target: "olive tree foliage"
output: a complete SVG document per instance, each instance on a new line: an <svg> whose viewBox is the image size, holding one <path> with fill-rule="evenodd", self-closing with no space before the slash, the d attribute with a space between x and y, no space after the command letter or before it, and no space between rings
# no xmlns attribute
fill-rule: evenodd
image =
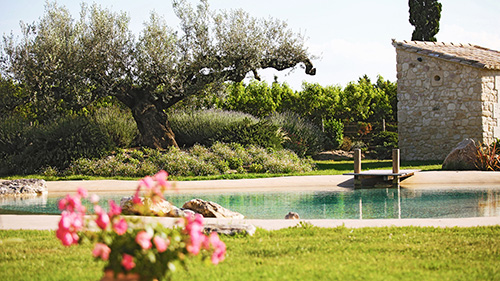
<svg viewBox="0 0 500 281"><path fill-rule="evenodd" d="M307 74L314 75L316 71L312 64L302 36L290 30L285 22L274 19L256 19L242 10L222 11L211 11L207 0L202 0L194 7L185 0L173 0L173 8L180 21L179 29L169 28L163 18L153 13L137 38L130 32L128 14L114 12L96 5L88 6L83 3L79 20L73 19L67 9L54 3L47 3L45 13L38 23L21 25L23 35L19 41L13 35L3 38L0 74L21 84L29 94L29 100L36 108L39 119L50 119L54 114L81 109L100 98L112 96L131 109L141 135L140 141L142 145L158 148L176 146L175 137L168 123L167 109L189 96L201 93L208 87L214 88L228 81L241 82L250 72L259 79L258 70L271 67L280 70L302 66Z"/></svg>
<svg viewBox="0 0 500 281"><path fill-rule="evenodd" d="M439 21L441 17L442 4L435 0L409 0L409 21L415 28L412 34L412 40L417 41L430 41L435 42L436 40L435 36L439 31Z"/></svg>

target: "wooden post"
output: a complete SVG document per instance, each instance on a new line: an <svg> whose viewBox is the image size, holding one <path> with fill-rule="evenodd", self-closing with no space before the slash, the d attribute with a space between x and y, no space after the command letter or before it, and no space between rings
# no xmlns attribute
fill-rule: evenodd
<svg viewBox="0 0 500 281"><path fill-rule="evenodd" d="M398 174L400 171L400 150L398 149L393 149L392 154L392 170L393 174ZM393 182L393 184L392 184L394 188L399 188L400 179L398 175L394 175Z"/></svg>
<svg viewBox="0 0 500 281"><path fill-rule="evenodd" d="M361 173L361 150L359 149L355 149L354 152L354 173Z"/></svg>
<svg viewBox="0 0 500 281"><path fill-rule="evenodd" d="M359 149L355 149L354 152L354 173L357 174L361 173L361 150ZM357 175L355 175L354 178L354 188L357 189L361 188L362 187L362 183L361 176Z"/></svg>
<svg viewBox="0 0 500 281"><path fill-rule="evenodd" d="M400 169L400 150L398 149L393 149L392 154L392 172L396 174L397 173L399 173Z"/></svg>

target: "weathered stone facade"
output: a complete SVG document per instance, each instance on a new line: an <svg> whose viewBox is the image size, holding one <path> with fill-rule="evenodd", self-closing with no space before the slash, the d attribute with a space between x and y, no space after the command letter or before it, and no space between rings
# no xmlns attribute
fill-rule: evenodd
<svg viewBox="0 0 500 281"><path fill-rule="evenodd" d="M500 108L498 94L500 87L500 52L495 51L472 45L461 45L427 42L401 42L393 41L397 55L398 103L398 121L399 147L401 151L401 159L408 160L443 160L454 147L464 139L469 138L481 143L491 143L496 137L500 137L500 128L497 119L500 115Z"/></svg>

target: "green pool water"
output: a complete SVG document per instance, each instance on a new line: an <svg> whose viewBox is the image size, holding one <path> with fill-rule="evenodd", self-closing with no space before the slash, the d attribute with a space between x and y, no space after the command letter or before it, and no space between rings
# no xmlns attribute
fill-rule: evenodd
<svg viewBox="0 0 500 281"><path fill-rule="evenodd" d="M290 211L298 213L302 219L371 219L406 218L455 218L500 216L500 187L485 189L430 190L385 189L355 190L328 192L272 192L220 194L179 194L166 196L167 200L180 208L185 202L194 198L198 198L215 202L229 209L240 213L249 219L282 219ZM0 214L60 214L56 204L61 198L41 197L34 198L0 199ZM118 203L124 195L101 196L101 203L111 199Z"/></svg>

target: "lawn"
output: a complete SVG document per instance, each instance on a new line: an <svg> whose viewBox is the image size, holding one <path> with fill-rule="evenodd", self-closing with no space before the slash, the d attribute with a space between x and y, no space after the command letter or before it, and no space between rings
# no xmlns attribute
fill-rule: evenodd
<svg viewBox="0 0 500 281"><path fill-rule="evenodd" d="M230 174L210 176L202 176L180 177L171 176L169 179L179 181L210 180L231 179L260 178L264 178L286 176L323 175L341 175L345 173L353 172L354 164L352 160L342 161L335 161L314 161L316 167L314 171L307 173L280 174L258 173L236 174ZM119 177L108 178L88 176L74 176L56 177L40 175L30 175L26 176L12 176L2 178L9 180L23 178L35 178L44 179L49 181L64 180L99 180L106 179L129 180L136 180L141 178ZM441 161L402 161L400 169L418 169L424 171L441 170ZM362 170L381 169L392 169L392 160L363 160L362 165Z"/></svg>
<svg viewBox="0 0 500 281"><path fill-rule="evenodd" d="M386 280L500 280L500 226L467 228L394 227L350 229L345 227L331 228L317 228L306 224L298 227L272 231L258 230L253 237L222 237L228 248L226 260L217 266L212 266L197 260L188 263L188 271L176 271L172 280ZM103 262L93 262L91 255L91 245L68 248L62 247L52 231L8 230L0 232L0 270L1 280L99 280L102 275Z"/></svg>

